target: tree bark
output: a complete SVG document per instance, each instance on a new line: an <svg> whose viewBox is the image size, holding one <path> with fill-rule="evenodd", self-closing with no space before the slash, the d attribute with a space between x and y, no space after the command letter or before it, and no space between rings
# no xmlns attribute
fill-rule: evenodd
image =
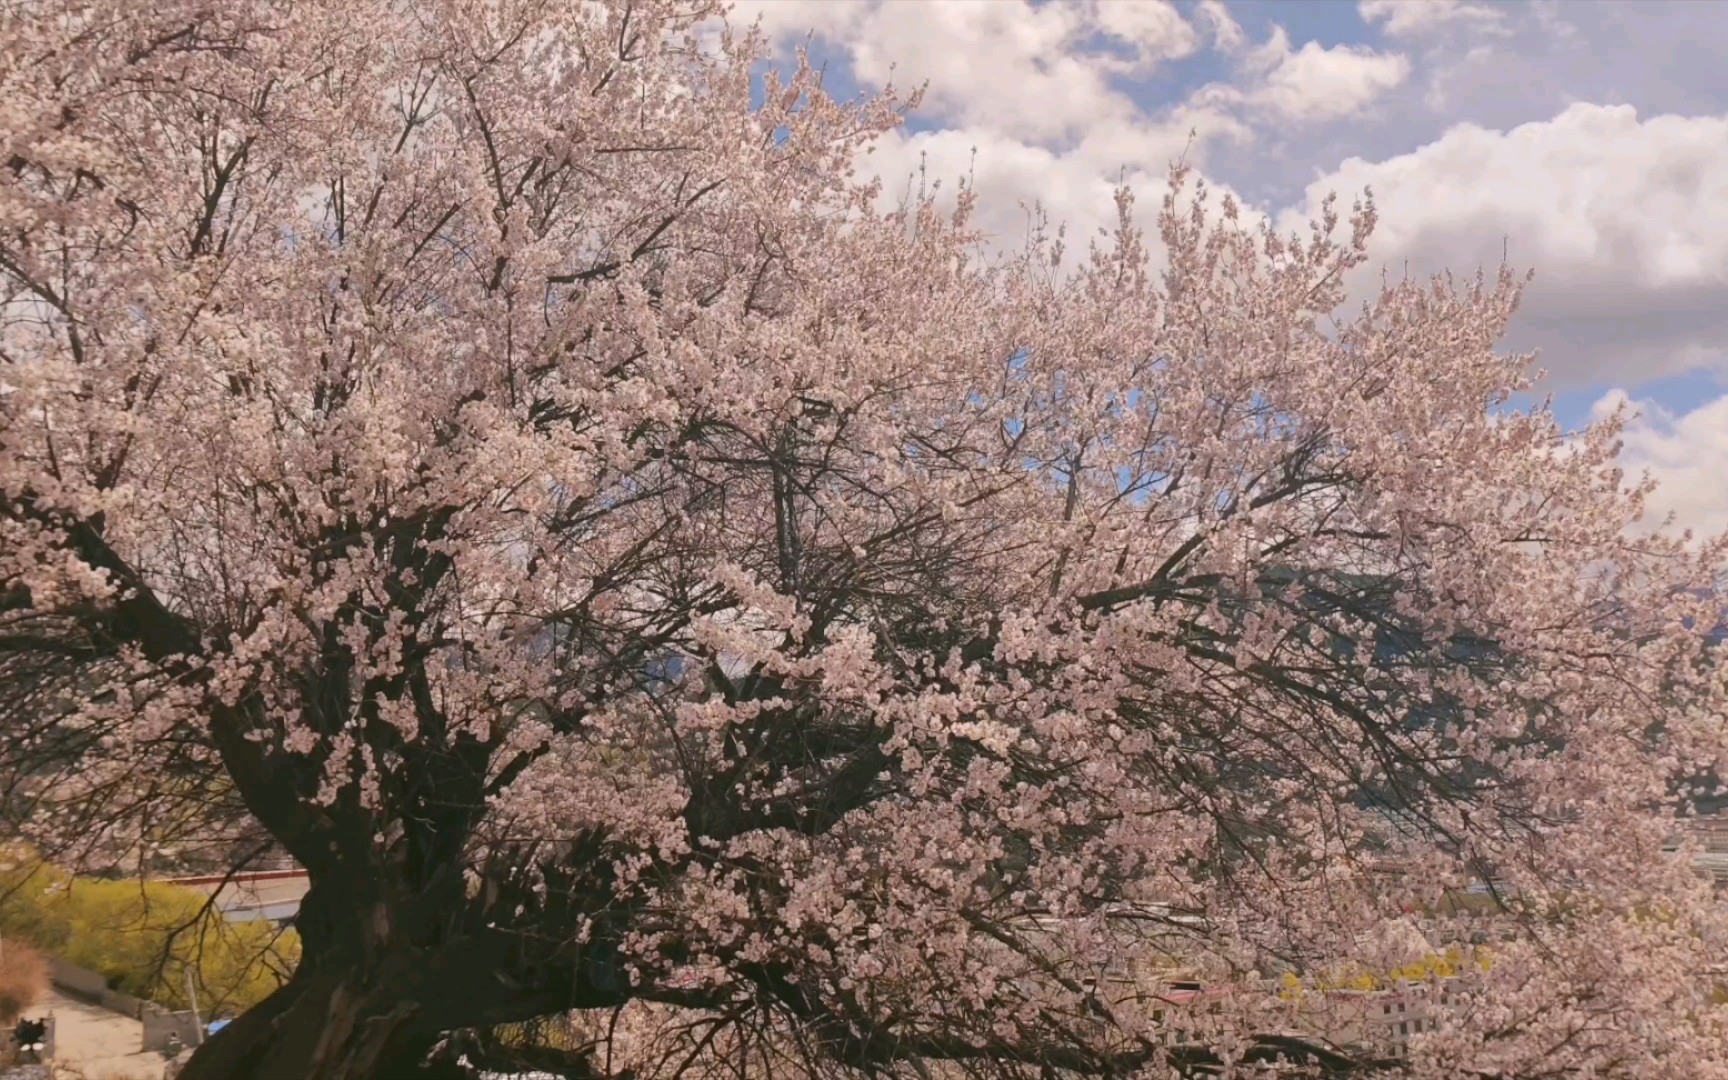
<svg viewBox="0 0 1728 1080"><path fill-rule="evenodd" d="M180 1080L379 1080L384 1077L411 1077L440 1034L426 1026L429 1011L411 988L391 985L390 971L365 970L372 965L326 965L297 976L265 1001L237 1018L195 1051ZM398 963L386 962L384 969L399 968Z"/></svg>
<svg viewBox="0 0 1728 1080"><path fill-rule="evenodd" d="M564 946L495 926L462 926L439 902L438 874L425 881L418 898L389 895L378 884L391 878L389 867L371 866L361 872L337 863L319 867L296 920L303 951L296 973L277 992L230 1023L195 1051L180 1080L434 1080L422 1066L430 1052L449 1031L480 1029L566 1011L618 1006L633 992L605 947Z"/></svg>

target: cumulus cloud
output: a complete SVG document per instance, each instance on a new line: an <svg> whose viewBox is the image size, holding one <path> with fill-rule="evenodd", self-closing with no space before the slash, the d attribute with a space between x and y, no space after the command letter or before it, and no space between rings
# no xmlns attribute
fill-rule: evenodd
<svg viewBox="0 0 1728 1080"><path fill-rule="evenodd" d="M1072 252L1114 220L1110 189L1124 179L1140 192L1143 223L1156 211L1167 164L1182 155L1219 191L1238 181L1274 201L1281 227L1301 229L1328 190L1348 198L1372 185L1382 213L1372 266L1355 283L1358 296L1377 284L1378 274L1492 267L1503 258L1538 271L1506 344L1518 350L1539 347L1556 389L1638 385L1661 375L1703 367L1728 371L1728 214L1728 131L1717 60L1708 47L1726 25L1722 7L1692 3L1560 6L1548 0L1361 0L1356 12L1390 44L1376 47L1292 38L1279 26L1251 41L1229 0L1204 0L1179 6L1148 0L740 0L734 20L757 18L782 50L812 35L818 51L862 85L929 86L913 126L882 139L858 171L883 177L887 202L924 176L952 189L967 176L981 195L979 223L1002 248L1019 244L1033 203L1067 226ZM1728 524L1728 395L1672 414L1648 402L1627 435L1626 464L1651 469L1666 483L1655 507L1701 530ZM1188 80L1184 61L1205 52L1223 61L1226 77L1202 86Z"/></svg>
<svg viewBox="0 0 1728 1080"><path fill-rule="evenodd" d="M1059 0L1035 5L1027 0L924 0L916 4L866 0L750 0L735 7L734 20L762 17L764 29L783 43L811 32L847 55L854 78L869 85L927 86L926 112L962 126L973 126L1039 143L1057 142L1103 125L1130 121L1140 111L1112 80L1124 74L1144 74L1163 62L1192 54L1199 46L1199 34L1175 7L1163 0Z"/></svg>
<svg viewBox="0 0 1728 1080"><path fill-rule="evenodd" d="M958 180L966 179L981 196L977 223L996 247L1014 248L1026 238L1033 208L1039 205L1050 215L1053 225L1066 225L1071 236L1090 233L1106 224L1111 208L1112 183L1086 159L1000 135L977 131L940 130L917 132L892 132L877 143L858 171L878 176L884 181L884 202L894 202L912 185L928 181L942 183L952 193Z"/></svg>
<svg viewBox="0 0 1728 1080"><path fill-rule="evenodd" d="M1514 264L1538 272L1508 343L1518 348L1542 345L1544 365L1560 387L1612 380L1633 382L1691 368L1728 364L1728 216L1714 211L1728 202L1728 116L1640 118L1630 106L1575 104L1549 120L1498 131L1460 124L1416 151L1376 162L1352 158L1308 187L1306 203L1283 214L1280 225L1297 228L1328 190L1350 195L1372 186L1383 217L1373 250L1378 263L1419 273L1497 265L1504 249Z"/></svg>
<svg viewBox="0 0 1728 1080"><path fill-rule="evenodd" d="M1283 119L1298 121L1330 120L1356 113L1387 91L1401 85L1410 73L1410 61L1399 53L1380 53L1366 47L1343 45L1325 47L1312 40L1293 50L1283 27L1276 27L1267 43L1251 51L1244 66L1259 77L1259 84L1243 96L1249 104Z"/></svg>
<svg viewBox="0 0 1728 1080"><path fill-rule="evenodd" d="M1072 149L1060 150L981 130L895 131L882 138L856 168L859 174L883 179L883 203L892 204L921 181L940 181L952 193L958 180L965 178L980 196L976 222L996 248L1017 248L1025 239L1035 206L1047 214L1051 227L1064 226L1070 254L1083 254L1089 241L1116 224L1113 190L1125 182L1139 195L1138 214L1142 227L1149 226L1164 191L1168 165L1192 150L1184 121L1175 119L1163 123L1135 125L1097 133ZM1208 181L1216 197L1232 191L1229 185ZM1250 210L1244 218L1256 220Z"/></svg>
<svg viewBox="0 0 1728 1080"><path fill-rule="evenodd" d="M844 57L853 79L865 85L927 86L915 130L886 137L861 164L860 174L880 176L891 199L921 170L950 182L970 174L983 197L981 225L1003 241L1024 235L1024 204L1037 203L1081 237L1112 221L1111 187L1124 180L1148 195L1153 208L1168 165L1180 155L1204 173L1210 145L1251 142L1256 122L1310 123L1354 115L1409 75L1406 58L1355 46L1292 45L1282 28L1252 50L1223 0L1205 0L1186 12L1163 0L922 0L918 4L882 0L745 0L734 9L734 20L761 18L764 29L783 47L811 35ZM1215 83L1164 108L1148 108L1124 89L1134 79L1209 47L1233 58L1235 84Z"/></svg>
<svg viewBox="0 0 1728 1080"><path fill-rule="evenodd" d="M1150 67L1166 60L1180 59L1192 54L1199 45L1198 33L1173 5L1162 0L1094 0L1086 11L1100 31L1131 48L1135 67Z"/></svg>
<svg viewBox="0 0 1728 1080"><path fill-rule="evenodd" d="M869 5L861 0L733 0L728 18L732 25L741 27L757 22L770 40L782 44L813 35L821 37L838 37L858 26L870 10Z"/></svg>
<svg viewBox="0 0 1728 1080"><path fill-rule="evenodd" d="M1103 0L893 3L882 0L756 0L737 14L758 14L783 44L812 31L843 55L862 84L931 82L918 129L887 138L863 165L895 195L923 164L935 179L973 175L984 197L984 226L1006 243L1024 233L1023 204L1039 203L1081 235L1112 219L1108 190L1122 178L1153 197L1168 163L1183 153L1205 173L1210 147L1255 144L1260 124L1278 130L1360 116L1410 80L1412 62L1401 53L1349 45L1295 44L1281 27L1251 46L1222 0L1204 0L1194 8ZM1500 129L1458 124L1411 152L1329 166L1286 213L1292 226L1304 222L1328 189L1351 195L1372 184L1383 212L1375 255L1395 272L1493 266L1506 246L1514 264L1539 272L1509 344L1544 347L1543 361L1561 387L1649 378L1690 367L1728 363L1728 216L1701 212L1728 199L1728 116L1640 116L1629 107L1575 104L1541 120ZM1232 57L1233 79L1204 87L1173 107L1146 109L1125 91L1126 76L1175 61L1207 45ZM1403 37L1447 25L1498 25L1511 17L1477 3L1367 3L1362 15Z"/></svg>
<svg viewBox="0 0 1728 1080"><path fill-rule="evenodd" d="M1467 2L1463 0L1360 0L1357 11L1365 22L1381 24L1388 35L1396 37L1416 37L1431 34L1446 28L1464 25L1480 30L1499 30L1504 22L1503 13L1484 4Z"/></svg>
<svg viewBox="0 0 1728 1080"><path fill-rule="evenodd" d="M1195 92L1191 102L1238 114L1255 121L1274 121L1283 127L1332 121L1359 114L1388 92L1404 83L1412 71L1407 56L1356 45L1324 46L1313 40L1293 49L1286 30L1275 25L1266 42L1249 50L1242 47L1241 30L1232 22L1213 22L1215 47L1234 56L1236 69L1232 81L1211 83ZM1216 9L1219 19L1229 19L1220 4Z"/></svg>
<svg viewBox="0 0 1728 1080"><path fill-rule="evenodd" d="M1223 103L1183 102L1155 111L1143 107L1121 88L1124 82L1194 53L1209 38L1217 48L1241 35L1219 0L1202 5L1193 23L1165 0L1064 0L1035 4L1019 0L925 0L917 4L876 0L755 0L735 8L734 21L762 15L764 29L783 46L812 33L844 55L854 79L866 85L928 86L915 129L893 132L878 142L858 166L859 175L881 177L887 203L924 179L943 181L951 192L960 178L969 178L982 197L978 224L1001 246L1016 246L1025 236L1031 206L1043 207L1054 224L1068 225L1071 251L1084 251L1086 238L1114 222L1113 187L1124 180L1148 196L1142 205L1155 208L1168 165L1180 156L1203 168L1208 142L1249 139L1250 129Z"/></svg>
<svg viewBox="0 0 1728 1080"><path fill-rule="evenodd" d="M1195 11L1196 20L1209 28L1216 48L1227 53L1239 50L1246 43L1246 37L1240 26L1230 14L1221 0L1201 0Z"/></svg>
<svg viewBox="0 0 1728 1080"><path fill-rule="evenodd" d="M1649 503L1653 526L1672 514L1675 526L1692 529L1695 535L1710 535L1728 529L1728 423L1728 394L1703 402L1690 411L1676 414L1651 402L1635 400L1618 387L1605 394L1592 410L1599 417L1608 415L1625 404L1636 412L1624 433L1620 462L1631 478L1647 472L1661 484Z"/></svg>

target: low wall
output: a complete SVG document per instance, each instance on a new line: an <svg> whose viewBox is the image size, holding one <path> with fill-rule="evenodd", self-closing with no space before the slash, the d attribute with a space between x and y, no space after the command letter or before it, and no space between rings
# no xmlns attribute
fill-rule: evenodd
<svg viewBox="0 0 1728 1080"><path fill-rule="evenodd" d="M176 1039L183 1048L196 1045L200 1033L192 1012L168 1012L151 1005L141 1018L143 1026L142 1046L145 1051L161 1052L167 1048L171 1037Z"/></svg>
<svg viewBox="0 0 1728 1080"><path fill-rule="evenodd" d="M69 963L57 957L49 957L50 977L55 986L100 1006L135 1019L140 1019L144 1011L160 1008L142 999L110 988L104 976L98 973Z"/></svg>
<svg viewBox="0 0 1728 1080"><path fill-rule="evenodd" d="M111 992L104 977L96 972L73 965L57 957L49 956L48 961L51 980L56 987L93 1000Z"/></svg>
<svg viewBox="0 0 1728 1080"><path fill-rule="evenodd" d="M108 987L105 977L98 973L69 963L51 955L48 959L51 980L57 988L97 1005L141 1022L143 1026L142 1051L160 1051L168 1044L170 1033L177 1035L183 1045L191 1045L198 1039L198 1027L191 1012L170 1012L155 1004Z"/></svg>

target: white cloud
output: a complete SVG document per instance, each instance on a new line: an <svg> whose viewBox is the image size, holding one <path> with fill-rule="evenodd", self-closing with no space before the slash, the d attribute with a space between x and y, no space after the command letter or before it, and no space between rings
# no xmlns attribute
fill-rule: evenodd
<svg viewBox="0 0 1728 1080"><path fill-rule="evenodd" d="M1196 9L1196 19L1209 27L1215 47L1227 53L1234 52L1242 47L1246 39L1240 26L1229 13L1221 0L1201 0Z"/></svg>
<svg viewBox="0 0 1728 1080"><path fill-rule="evenodd" d="M1478 72L1489 69L1494 65L1508 63L1508 58L1500 54L1492 45L1477 45L1443 63L1429 65L1427 85L1424 101L1432 113L1443 115L1447 113L1454 94L1461 86L1474 89L1468 80Z"/></svg>
<svg viewBox="0 0 1728 1080"><path fill-rule="evenodd" d="M1149 227L1162 199L1169 164L1186 154L1191 163L1202 155L1188 137L1195 115L1179 110L1159 123L1145 122L1100 129L1070 149L1059 150L983 130L894 131L883 137L857 167L859 175L882 177L884 204L898 201L923 165L930 180L940 180L951 193L957 180L969 177L980 197L976 222L997 248L1017 248L1026 237L1029 210L1036 205L1047 213L1052 227L1065 226L1069 256L1084 255L1088 242L1116 223L1113 190L1124 181L1139 195L1137 213L1141 227ZM1216 199L1234 191L1227 185L1207 180ZM1251 210L1244 210L1245 220L1257 220Z"/></svg>
<svg viewBox="0 0 1728 1080"><path fill-rule="evenodd" d="M1581 35L1577 26L1563 17L1561 7L1557 0L1530 0L1529 9L1536 23L1543 32L1554 38L1569 41L1577 40Z"/></svg>
<svg viewBox="0 0 1728 1080"><path fill-rule="evenodd" d="M1503 132L1462 124L1415 151L1375 163L1354 157L1307 187L1306 205L1284 212L1280 225L1298 228L1328 190L1353 195L1371 184L1383 219L1373 250L1376 264L1396 269L1407 260L1412 273L1497 265L1505 245L1512 263L1538 272L1512 333L1512 346L1543 345L1542 363L1562 386L1602 380L1631 381L1728 361L1728 216L1716 211L1728 202L1728 116L1659 116L1641 120L1631 107L1577 104L1548 121L1525 124Z"/></svg>
<svg viewBox="0 0 1728 1080"><path fill-rule="evenodd" d="M1413 37L1431 34L1448 26L1468 25L1477 29L1498 30L1504 20L1502 12L1483 4L1466 2L1462 0L1359 0L1358 11L1364 22L1382 22L1387 35L1398 37Z"/></svg>
<svg viewBox="0 0 1728 1080"><path fill-rule="evenodd" d="M1365 47L1342 45L1325 47L1312 40L1293 51L1283 27L1275 27L1269 40L1246 56L1245 67L1260 77L1259 85L1244 95L1249 104L1287 120L1314 121L1335 119L1357 113L1378 97L1403 83L1410 73L1409 59L1398 53L1379 53Z"/></svg>
<svg viewBox="0 0 1728 1080"><path fill-rule="evenodd" d="M1025 239L1030 208L1039 203L1049 212L1053 225L1066 224L1070 236L1083 235L1106 223L1111 207L1112 184L1099 169L1081 157L987 132L943 130L912 133L893 131L878 142L858 171L883 178L885 203L898 200L923 166L930 180L941 182L950 193L958 180L969 177L981 197L977 222L996 247L1015 248Z"/></svg>
<svg viewBox="0 0 1728 1080"><path fill-rule="evenodd" d="M1646 471L1661 484L1648 503L1652 527L1671 513L1677 527L1690 527L1696 535L1712 535L1728 529L1728 393L1702 403L1690 411L1677 415L1651 402L1632 400L1624 390L1616 388L1603 396L1593 410L1598 417L1609 415L1619 404L1630 404L1637 413L1625 430L1619 462L1632 480Z"/></svg>
<svg viewBox="0 0 1728 1080"><path fill-rule="evenodd" d="M922 168L952 192L958 180L970 176L982 198L978 223L999 246L1017 246L1025 236L1028 206L1041 205L1055 225L1068 225L1069 251L1080 253L1099 227L1114 223L1113 187L1125 179L1143 194L1142 208L1155 210L1168 165L1182 155L1201 168L1208 141L1249 139L1249 129L1227 108L1214 104L1181 104L1152 113L1136 104L1121 87L1124 81L1196 52L1204 36L1221 43L1241 36L1218 0L1209 0L1197 16L1201 31L1165 0L1054 0L1036 5L1020 0L753 0L734 9L734 22L762 15L764 29L783 47L813 33L844 55L856 80L866 85L929 86L916 119L940 128L889 133L858 165L859 175L882 177L885 202L897 201Z"/></svg>
<svg viewBox="0 0 1728 1080"><path fill-rule="evenodd" d="M1211 23L1217 48L1235 57L1235 81L1211 83L1193 94L1193 103L1285 124L1326 122L1358 114L1380 97L1404 83L1412 70L1409 59L1400 53L1382 53L1364 46L1346 45L1324 46L1313 40L1293 49L1285 29L1275 25L1266 43L1243 52L1241 31L1219 4Z"/></svg>
<svg viewBox="0 0 1728 1080"><path fill-rule="evenodd" d="M1166 0L1055 0L1035 5L1026 0L925 0L915 4L880 0L750 0L734 8L734 21L760 16L770 36L784 43L812 32L847 54L854 77L865 84L929 85L924 111L963 126L978 127L1040 143L1060 142L1098 126L1134 120L1139 109L1112 81L1120 74L1148 72L1162 62L1190 55L1199 46L1199 34Z"/></svg>
<svg viewBox="0 0 1728 1080"><path fill-rule="evenodd" d="M870 13L871 5L865 0L733 0L727 19L733 26L742 27L758 21L770 41L783 45L800 41L810 35L826 38L839 38L858 27Z"/></svg>
<svg viewBox="0 0 1728 1080"><path fill-rule="evenodd" d="M918 127L889 134L859 169L882 177L891 200L924 163L949 189L970 174L981 195L979 224L1002 246L1017 246L1028 223L1022 205L1039 203L1068 228L1071 252L1114 219L1110 190L1123 178L1135 187L1144 224L1156 212L1166 164L1184 152L1217 191L1215 169L1234 167L1228 178L1295 204L1278 217L1284 227L1302 227L1328 189L1348 198L1373 185L1383 221L1362 285L1374 284L1380 266L1417 273L1497 264L1505 241L1512 263L1538 271L1507 345L1540 348L1559 388L1623 385L1701 366L1728 370L1728 213L1728 125L1717 57L1707 48L1725 26L1722 5L1648 2L1559 6L1551 0L1361 0L1356 11L1392 44L1375 49L1290 39L1282 29L1250 42L1225 0L1183 4L1115 0L740 0L733 20L758 18L781 50L814 33L818 48L863 85L930 83ZM1699 528L1728 527L1728 400L1728 395L1670 415L1651 404L1627 433L1627 467L1651 467L1666 483L1655 504ZM1178 68L1169 107L1144 107L1149 75L1205 49L1224 57L1229 77L1194 91ZM1630 108L1581 102L1647 101L1644 118ZM1288 185L1317 176L1301 196Z"/></svg>
<svg viewBox="0 0 1728 1080"><path fill-rule="evenodd" d="M1221 0L1202 0L1189 17L1165 0L925 0L746 0L734 9L734 21L758 17L781 48L812 34L844 56L854 79L866 85L928 86L917 120L940 128L892 135L879 144L859 172L883 177L886 197L896 197L923 164L932 178L974 176L983 199L981 225L1003 242L1015 242L1026 228L1022 204L1041 204L1055 222L1070 225L1071 251L1115 216L1109 192L1125 178L1155 207L1167 166L1180 155L1204 171L1209 143L1253 141L1250 120L1317 121L1352 115L1408 75L1405 58L1348 46L1293 48L1282 29L1253 52L1244 51L1244 34ZM1196 52L1204 42L1231 56L1246 88L1216 84L1169 108L1148 112L1124 91L1125 80Z"/></svg>
<svg viewBox="0 0 1728 1080"><path fill-rule="evenodd" d="M1198 35L1173 5L1163 0L1094 0L1088 13L1103 33L1133 48L1138 66L1153 66L1162 61L1180 59L1192 54L1199 45Z"/></svg>
<svg viewBox="0 0 1728 1080"><path fill-rule="evenodd" d="M892 134L861 167L881 176L890 197L927 161L929 176L950 184L970 173L983 196L980 224L1004 244L1016 243L1026 227L1022 204L1039 203L1069 228L1074 250L1113 215L1108 191L1125 178L1142 194L1142 210L1155 208L1165 166L1180 154L1206 173L1211 149L1227 142L1246 152L1263 124L1276 133L1368 113L1410 81L1411 62L1400 52L1293 42L1281 27L1251 47L1222 0L1204 0L1193 9L1109 0L922 0L749 0L736 14L758 15L783 46L813 30L866 86L892 80L903 87L931 80L920 121L937 129ZM1349 196L1372 184L1384 222L1374 248L1377 264L1422 273L1447 267L1465 271L1499 262L1504 239L1514 264L1538 270L1509 344L1543 347L1543 362L1562 386L1646 378L1699 365L1728 364L1728 216L1708 212L1728 200L1728 117L1638 116L1629 108L1576 104L1543 121L1499 130L1458 124L1418 149L1378 160L1321 158L1324 171L1284 222L1299 227L1328 189ZM1204 87L1177 106L1148 112L1125 92L1128 75L1155 69L1206 45L1232 57L1233 79ZM1367 3L1361 14L1405 38L1449 25L1483 28L1512 25L1514 16L1476 3ZM1475 62L1504 67L1509 38ZM1342 147L1362 140L1336 123L1329 129ZM1467 39L1448 48L1480 51L1488 46Z"/></svg>

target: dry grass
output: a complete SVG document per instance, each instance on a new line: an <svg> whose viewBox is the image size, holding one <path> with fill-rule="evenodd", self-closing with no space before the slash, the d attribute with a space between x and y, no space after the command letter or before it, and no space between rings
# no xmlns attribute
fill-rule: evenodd
<svg viewBox="0 0 1728 1080"><path fill-rule="evenodd" d="M37 1004L48 991L50 980L47 963L40 953L26 945L7 940L0 956L0 1022L8 1028L28 1009Z"/></svg>

